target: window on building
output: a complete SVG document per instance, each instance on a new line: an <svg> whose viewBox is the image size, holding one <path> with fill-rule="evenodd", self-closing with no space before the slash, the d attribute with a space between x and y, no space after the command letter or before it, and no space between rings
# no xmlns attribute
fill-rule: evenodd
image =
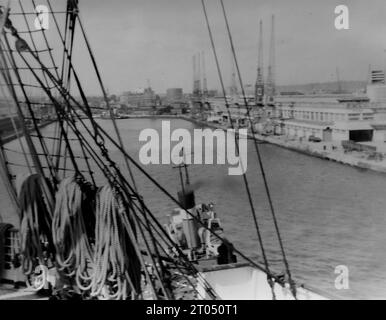
<svg viewBox="0 0 386 320"><path fill-rule="evenodd" d="M355 120L360 120L360 114L358 113L349 113L348 116L348 118L350 121Z"/></svg>

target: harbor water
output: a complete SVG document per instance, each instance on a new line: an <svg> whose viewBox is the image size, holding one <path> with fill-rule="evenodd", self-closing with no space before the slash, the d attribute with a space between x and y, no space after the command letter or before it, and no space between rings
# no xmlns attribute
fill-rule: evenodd
<svg viewBox="0 0 386 320"><path fill-rule="evenodd" d="M335 297L343 298L386 299L386 174L371 172L308 156L267 144L259 144L260 149L286 253L293 276L297 283L317 288ZM218 214L222 221L226 236L240 251L262 263L260 248L242 176L229 176L227 165L191 165L189 169L191 180L196 190L196 202L214 202ZM263 242L271 267L277 272L282 272L284 267L253 143L248 140L248 163L247 174L263 238ZM140 148L146 143L138 140L140 131L145 128L154 128L161 133L161 119L119 119L118 123L127 152L137 161ZM133 168L136 183L147 204L159 219L164 223L167 214L176 206L164 195L138 170ZM175 196L180 187L179 174L171 165L148 165L143 167L162 185ZM339 274L335 273L336 267L344 265L349 269L349 288L338 290L334 284ZM12 213L6 189L1 184L0 197L2 211ZM191 131L198 126L185 120L171 119L172 128L185 128ZM112 157L124 168L124 161L111 144L106 142L106 146L111 150ZM114 137L113 125L110 120L96 120ZM53 136L54 124L43 129L43 134ZM6 146L17 149L18 143L14 141ZM15 163L20 155L15 155L11 160ZM96 178L102 183L101 177Z"/></svg>

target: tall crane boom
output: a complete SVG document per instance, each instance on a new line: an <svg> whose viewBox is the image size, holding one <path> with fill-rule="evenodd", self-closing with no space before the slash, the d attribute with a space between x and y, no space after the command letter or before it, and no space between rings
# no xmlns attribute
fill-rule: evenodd
<svg viewBox="0 0 386 320"><path fill-rule="evenodd" d="M205 63L205 56L203 50L201 54L202 58L203 80L202 89L204 98L205 97L209 96L208 95L207 80L206 76Z"/></svg>
<svg viewBox="0 0 386 320"><path fill-rule="evenodd" d="M236 97L238 93L236 78L235 64L232 56L231 58L231 77L230 94L231 96Z"/></svg>
<svg viewBox="0 0 386 320"><path fill-rule="evenodd" d="M273 14L272 16L271 36L270 47L269 64L268 69L267 88L267 92L266 96L268 105L274 105L276 92L275 77L275 18Z"/></svg>
<svg viewBox="0 0 386 320"><path fill-rule="evenodd" d="M258 62L257 73L257 77L255 85L255 99L256 105L262 107L264 104L264 85L263 64L263 24L262 20L260 20L259 29L258 51Z"/></svg>
<svg viewBox="0 0 386 320"><path fill-rule="evenodd" d="M199 55L195 54L193 56L193 96L198 97L202 96L201 95L200 73L200 62Z"/></svg>
<svg viewBox="0 0 386 320"><path fill-rule="evenodd" d="M342 86L340 78L340 74L338 66L336 69L337 83L337 88L338 86L337 90L339 94L342 93Z"/></svg>

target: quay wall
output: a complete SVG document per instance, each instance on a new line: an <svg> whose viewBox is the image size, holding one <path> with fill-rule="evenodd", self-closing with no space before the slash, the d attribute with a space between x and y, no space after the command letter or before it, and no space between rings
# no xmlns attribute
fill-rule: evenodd
<svg viewBox="0 0 386 320"><path fill-rule="evenodd" d="M344 154L337 153L326 151L321 151L313 149L308 145L300 145L296 143L291 143L291 141L285 141L281 140L274 136L264 136L259 134L255 134L256 140L260 142L265 142L306 155L316 157L322 159L333 161L338 163L362 169L371 170L379 172L386 173L386 162L380 162L378 163L374 161L356 158L352 156ZM226 130L221 125L210 123L196 119L190 118L191 117L182 116L181 118L199 125L206 126L216 129L221 129ZM248 134L249 139L253 139L253 134Z"/></svg>

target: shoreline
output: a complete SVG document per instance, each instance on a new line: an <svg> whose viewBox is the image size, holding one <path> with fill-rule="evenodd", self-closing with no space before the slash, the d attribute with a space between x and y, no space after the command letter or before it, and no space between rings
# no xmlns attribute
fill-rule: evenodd
<svg viewBox="0 0 386 320"><path fill-rule="evenodd" d="M386 173L386 160L377 162L354 156L351 154L347 154L337 151L318 150L323 143L313 144L306 142L300 142L284 136L264 136L259 134L255 134L255 139L260 143L268 143L295 152L325 160L331 161L363 170L370 170L376 172ZM187 121L197 125L214 129L226 130L227 128L218 124L208 122L182 115L131 115L131 116L116 120L135 119L179 119ZM2 143L7 143L17 138L17 134L13 133L2 139ZM43 128L56 121L48 121L39 127ZM248 139L254 139L252 134L248 132ZM19 132L20 136L24 136L21 130ZM101 120L111 120L106 118Z"/></svg>

